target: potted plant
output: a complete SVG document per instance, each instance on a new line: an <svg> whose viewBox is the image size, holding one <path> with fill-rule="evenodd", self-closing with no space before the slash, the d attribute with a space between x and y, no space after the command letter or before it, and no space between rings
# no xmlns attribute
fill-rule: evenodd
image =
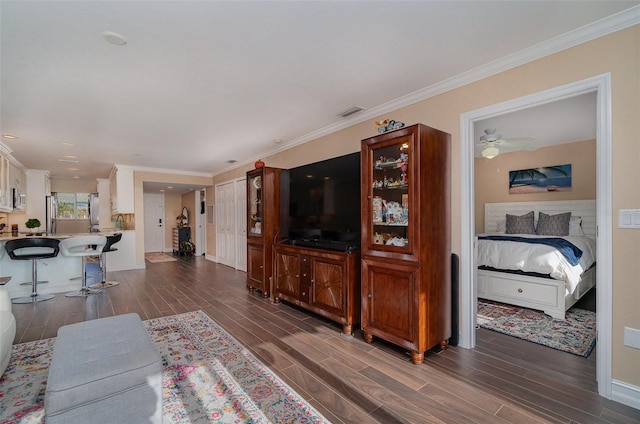
<svg viewBox="0 0 640 424"><path fill-rule="evenodd" d="M41 224L40 220L36 218L30 218L25 222L25 226L30 229L33 233L37 233L39 228Z"/></svg>

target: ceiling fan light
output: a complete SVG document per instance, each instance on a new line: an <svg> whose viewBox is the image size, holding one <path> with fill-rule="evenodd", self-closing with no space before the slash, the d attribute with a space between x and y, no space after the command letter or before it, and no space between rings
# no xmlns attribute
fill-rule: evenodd
<svg viewBox="0 0 640 424"><path fill-rule="evenodd" d="M486 148L481 152L482 157L489 159L491 159L495 157L499 154L499 150L495 147L491 146Z"/></svg>

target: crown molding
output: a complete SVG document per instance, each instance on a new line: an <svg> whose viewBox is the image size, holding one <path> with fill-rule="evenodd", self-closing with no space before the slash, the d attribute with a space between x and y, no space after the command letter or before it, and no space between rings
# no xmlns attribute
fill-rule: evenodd
<svg viewBox="0 0 640 424"><path fill-rule="evenodd" d="M215 176L253 162L259 158L266 157L369 120L379 116L419 102L525 64L610 34L635 25L640 24L640 4L623 11L537 44L531 47L482 65L414 92L361 112L346 120L329 125L291 140L277 148L264 152L257 156L237 163L215 174Z"/></svg>
<svg viewBox="0 0 640 424"><path fill-rule="evenodd" d="M212 178L214 174L210 173L198 172L182 170L159 168L148 167L132 166L126 165L134 171L139 172L153 172L158 173L180 175L191 176Z"/></svg>

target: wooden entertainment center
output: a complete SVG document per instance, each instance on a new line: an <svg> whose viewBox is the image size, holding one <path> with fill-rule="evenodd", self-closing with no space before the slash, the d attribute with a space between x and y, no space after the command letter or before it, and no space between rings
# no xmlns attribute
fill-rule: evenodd
<svg viewBox="0 0 640 424"><path fill-rule="evenodd" d="M274 302L286 301L335 321L343 324L343 334L352 336L354 324L360 323L360 252L344 252L286 244L275 244L275 262L273 288Z"/></svg>
<svg viewBox="0 0 640 424"><path fill-rule="evenodd" d="M307 244L311 240L281 239L282 234L287 234L286 222L289 197L287 169L261 168L247 172L248 239L247 244L248 263L247 288L261 290L265 298L270 292L274 302L285 301L342 324L343 334L351 336L355 325L361 324L365 341L370 343L377 337L409 349L413 364L423 363L425 351L436 346L446 348L451 334L450 163L450 135L418 123L362 140L360 158L361 162L360 188L360 208L361 230L360 247L341 249L322 244Z"/></svg>

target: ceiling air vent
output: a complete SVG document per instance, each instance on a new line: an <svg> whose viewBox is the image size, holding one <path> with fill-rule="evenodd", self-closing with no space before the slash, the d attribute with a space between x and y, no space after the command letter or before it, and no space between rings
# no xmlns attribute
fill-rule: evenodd
<svg viewBox="0 0 640 424"><path fill-rule="evenodd" d="M344 111L337 114L337 116L339 116L345 118L362 111L364 110L364 108L357 106L352 106L352 107Z"/></svg>

